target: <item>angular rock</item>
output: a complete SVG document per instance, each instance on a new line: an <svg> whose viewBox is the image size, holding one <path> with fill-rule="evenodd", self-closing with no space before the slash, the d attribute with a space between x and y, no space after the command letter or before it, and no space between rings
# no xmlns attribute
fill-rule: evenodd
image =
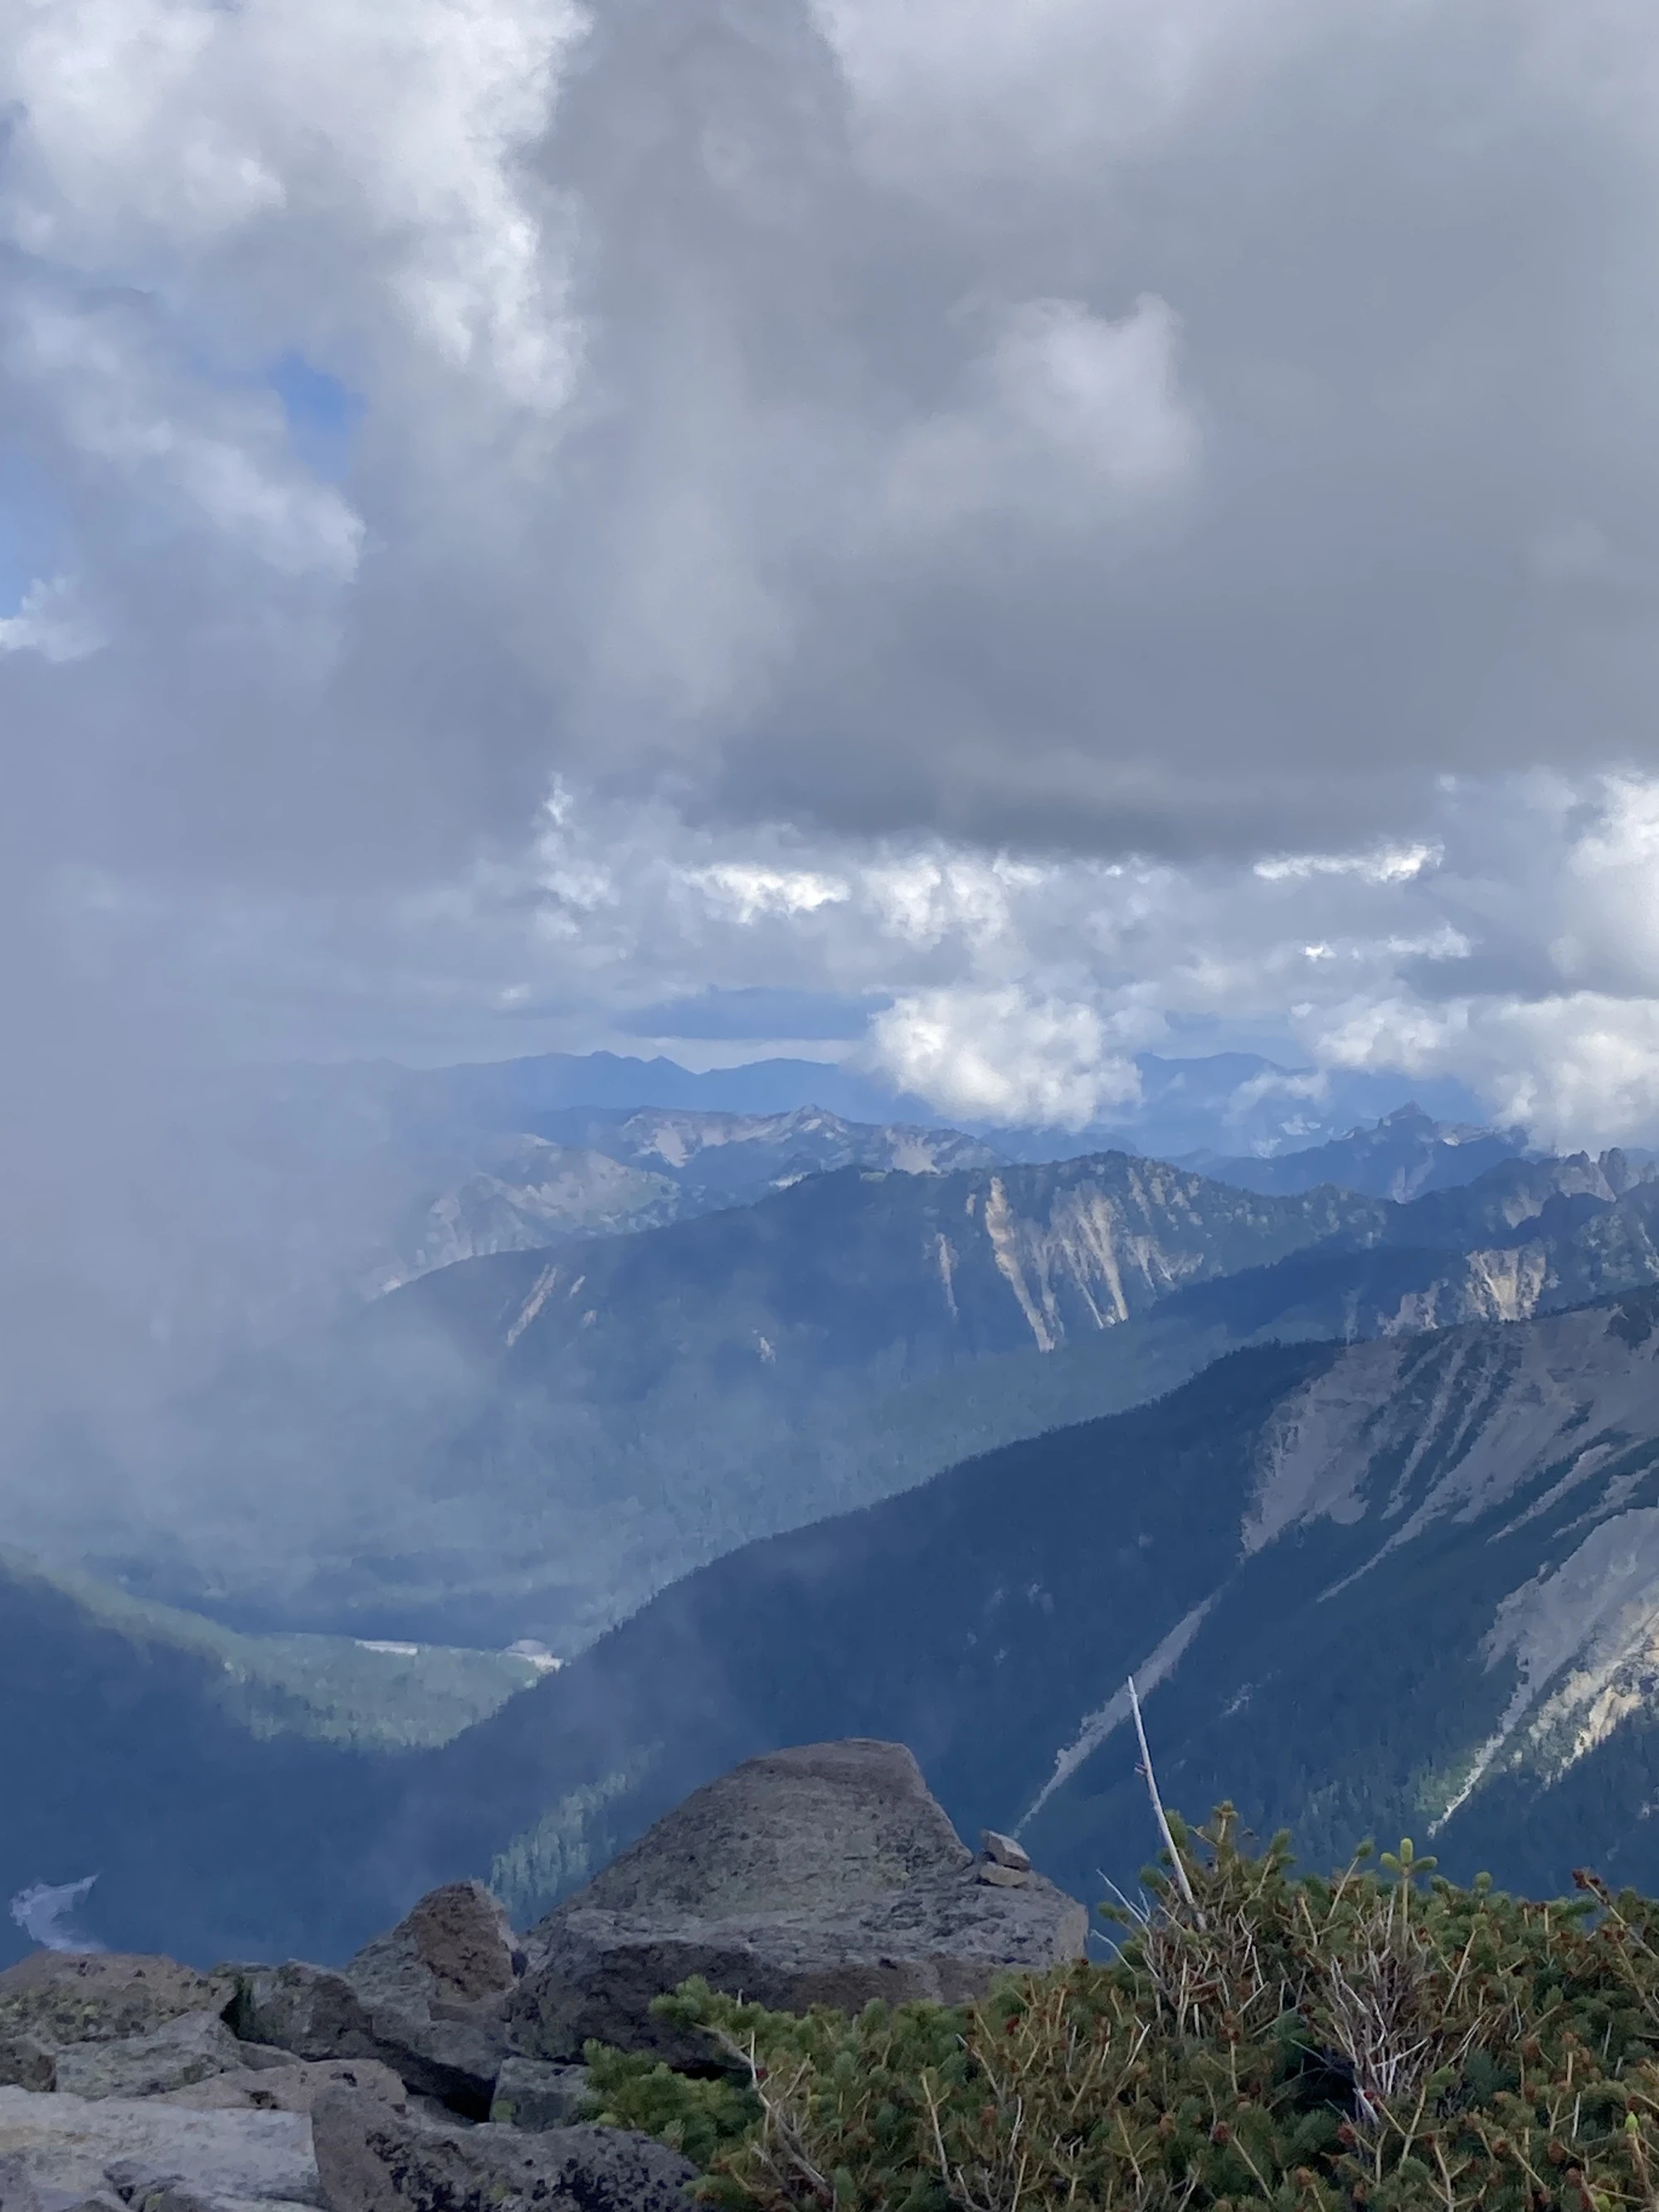
<svg viewBox="0 0 1659 2212"><path fill-rule="evenodd" d="M85 2100L69 2094L46 2095L0 2087L0 2171L26 2212L68 2212L68 2208L116 2193L114 2175L133 2197L170 2187L216 2212L246 2212L249 2202L323 2205L307 2118L299 2113L196 2112L151 2100Z"/></svg>
<svg viewBox="0 0 1659 2212"><path fill-rule="evenodd" d="M1018 1872L1029 1872L1032 1869L1030 1856L1017 1839L995 1831L981 1830L981 1842L988 1858L993 1863Z"/></svg>
<svg viewBox="0 0 1659 2212"><path fill-rule="evenodd" d="M435 2010L447 2006L468 2009L499 1998L514 1986L514 1938L504 1909L482 1882L461 1881L443 1886L424 1896L395 1929L363 1947L344 1971L360 1987L368 1981L396 1980L410 1966L422 1972L429 1983L429 2002Z"/></svg>
<svg viewBox="0 0 1659 2212"><path fill-rule="evenodd" d="M491 2122L537 2131L575 2123L591 2094L589 2071L585 2066L552 2063L510 2055L503 2063L497 2075L489 2115Z"/></svg>
<svg viewBox="0 0 1659 2212"><path fill-rule="evenodd" d="M231 2021L238 2034L277 2046L302 2060L376 2060L391 2069L408 2089L435 2099L467 2116L483 2118L488 2110L496 2070L506 2049L505 2034L498 2024L491 2033L386 2005L373 2008L341 1973L299 1962L246 1972Z"/></svg>
<svg viewBox="0 0 1659 2212"><path fill-rule="evenodd" d="M1016 1888L985 1883L904 1746L852 1739L787 1751L750 1761L693 1795L586 1887L548 1916L529 1939L541 1961L507 2002L514 2048L550 2060L577 2058L589 2036L687 2064L708 2057L708 2050L650 2015L651 1999L691 1975L775 2008L801 2012L819 2002L855 2011L870 2000L961 2002L981 1994L999 1971L1044 1968L1085 1952L1086 1911L1035 1873Z"/></svg>
<svg viewBox="0 0 1659 2212"><path fill-rule="evenodd" d="M306 2060L374 2058L394 2069L408 2088L479 2119L487 2115L496 2071L508 2048L501 2012L514 1983L511 1932L501 1909L481 1884L447 1885L423 1898L398 1927L374 1941L338 1972L292 1961L280 1967L237 1969L238 1993L230 2017L239 2036L275 2045Z"/></svg>
<svg viewBox="0 0 1659 2212"><path fill-rule="evenodd" d="M244 2041L276 2047L303 2059L374 2057L374 2028L369 2012L356 1992L338 1972L296 1961L276 1966L237 1969L238 1987L227 2016L236 2035Z"/></svg>
<svg viewBox="0 0 1659 2212"><path fill-rule="evenodd" d="M399 2107L404 2103L405 2087L397 2073L376 2060L338 2059L302 2063L283 2054L289 2062L278 2068L228 2073L166 2094L164 2102L200 2111L269 2111L309 2113L319 2096L334 2088L362 2089Z"/></svg>
<svg viewBox="0 0 1659 2212"><path fill-rule="evenodd" d="M215 2011L185 2014L147 2035L67 2045L57 2052L54 2086L60 2092L91 2099L115 2096L141 2099L203 2081L214 2075L246 2069L242 2047Z"/></svg>
<svg viewBox="0 0 1659 2212"><path fill-rule="evenodd" d="M395 2112L379 2099L338 2090L317 2100L311 2121L319 2174L331 2212L692 2212L689 2189L696 2172L688 2160L652 2138L595 2125L558 2128L538 2135L497 2125L445 2129Z"/></svg>

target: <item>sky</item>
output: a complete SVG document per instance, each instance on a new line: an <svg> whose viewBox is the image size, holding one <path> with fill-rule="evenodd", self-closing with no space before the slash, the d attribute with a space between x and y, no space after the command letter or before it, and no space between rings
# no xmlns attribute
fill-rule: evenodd
<svg viewBox="0 0 1659 2212"><path fill-rule="evenodd" d="M222 1057L479 1059L554 1048L843 1054L963 1118L1079 1126L1134 1101L1137 1052L1257 1048L1302 1066L1464 1082L1493 1117L1570 1145L1659 1139L1659 17L1627 0L13 0L0 36L0 994L15 1070L0 1139L65 1163L41 1207L190 1069Z"/></svg>

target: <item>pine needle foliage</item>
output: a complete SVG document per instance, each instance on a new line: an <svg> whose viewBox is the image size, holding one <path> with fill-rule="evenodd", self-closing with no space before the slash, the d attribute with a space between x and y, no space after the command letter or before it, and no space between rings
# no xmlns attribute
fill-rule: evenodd
<svg viewBox="0 0 1659 2212"><path fill-rule="evenodd" d="M730 2069L724 2080L694 2080L591 2047L603 2118L675 2140L705 2168L702 2195L732 2212L1039 2212L1062 2205L1142 2212L1219 2212L1261 2204L1283 2212L1595 2212L1659 2206L1659 1904L1581 1874L1576 1899L1540 1904L1442 1880L1408 1843L1328 1879L1293 1875L1286 1837L1248 1851L1227 1805L1201 1830L1170 1823L1191 1899L1166 1868L1147 1873L1147 1911L1121 1912L1118 1957L1002 1981L979 2003L782 2015L688 1984L659 2008L680 2026L702 2027Z"/></svg>

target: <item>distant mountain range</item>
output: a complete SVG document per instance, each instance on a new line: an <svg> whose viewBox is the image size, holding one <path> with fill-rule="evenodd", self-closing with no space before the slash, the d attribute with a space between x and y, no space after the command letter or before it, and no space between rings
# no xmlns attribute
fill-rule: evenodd
<svg viewBox="0 0 1659 2212"><path fill-rule="evenodd" d="M916 1130L951 1133L945 1116L852 1069L815 1060L776 1060L698 1074L669 1062L597 1053L428 1071L383 1064L247 1068L190 1091L173 1148L145 1196L154 1223L144 1237L112 1251L105 1275L72 1304L87 1385L69 1394L80 1405L97 1404L118 1363L141 1394L151 1379L171 1385L242 1346L272 1342L453 1260L665 1223L690 1212L755 1198L795 1173L844 1164L895 1164ZM1245 1054L1181 1060L1142 1055L1142 1097L1112 1125L1085 1130L970 1128L953 1133L1009 1161L1044 1161L1121 1148L1150 1158L1226 1161L1239 1182L1261 1181L1258 1161L1340 1135L1404 1099L1397 1079L1314 1075ZM616 1133L642 1112L756 1123L749 1144L699 1145L680 1174ZM861 1130L857 1144L783 1143L758 1127L798 1117ZM15 1350L15 1372L0 1398L0 1449L15 1449L18 1409L36 1393L28 1360ZM1425 1110L1467 1118L1462 1096L1420 1097Z"/></svg>
<svg viewBox="0 0 1659 2212"><path fill-rule="evenodd" d="M564 1240L656 1227L719 1207L748 1203L813 1175L854 1165L922 1173L994 1164L1001 1156L986 1143L947 1128L856 1123L811 1106L770 1116L672 1109L634 1110L577 1108L541 1116L536 1133L479 1137L466 1146L477 1170L407 1219L382 1262L365 1273L362 1286L376 1296L460 1260L550 1247Z"/></svg>
<svg viewBox="0 0 1659 2212"><path fill-rule="evenodd" d="M775 1116L812 1107L851 1121L943 1127L951 1117L856 1066L831 1060L775 1059L694 1072L662 1055L647 1060L599 1052L557 1054L428 1070L368 1062L264 1071L257 1091L312 1115L377 1127L390 1145L419 1147L460 1129L544 1133L547 1117L585 1110L625 1115L643 1109ZM1144 1052L1135 1056L1141 1097L1131 1105L1080 1130L964 1125L1009 1158L1042 1159L1119 1146L1151 1157L1264 1158L1322 1144L1409 1103L1451 1125L1478 1123L1479 1103L1460 1084L1286 1066L1258 1054L1231 1052L1181 1057Z"/></svg>
<svg viewBox="0 0 1659 2212"><path fill-rule="evenodd" d="M853 1165L927 1173L998 1164L1020 1156L1021 1133L1012 1133L1009 1152L953 1129L918 1125L855 1123L813 1106L769 1116L684 1108L621 1109L577 1105L537 1115L533 1132L471 1139L477 1170L420 1212L397 1236L395 1252L364 1277L366 1286L381 1291L460 1259L549 1246L565 1238L654 1227L718 1207L748 1203L809 1176ZM1376 1123L1310 1149L1265 1158L1194 1155L1176 1163L1215 1181L1271 1194L1303 1194L1325 1183L1398 1202L1462 1184L1525 1151L1524 1135L1437 1122L1413 1103Z"/></svg>
<svg viewBox="0 0 1659 2212"><path fill-rule="evenodd" d="M1430 1191L1462 1185L1526 1150L1525 1133L1437 1121L1413 1102L1382 1118L1376 1125L1357 1127L1317 1146L1265 1157L1219 1156L1202 1152L1184 1157L1180 1163L1218 1181L1267 1193L1288 1194L1309 1190L1325 1182L1402 1203Z"/></svg>

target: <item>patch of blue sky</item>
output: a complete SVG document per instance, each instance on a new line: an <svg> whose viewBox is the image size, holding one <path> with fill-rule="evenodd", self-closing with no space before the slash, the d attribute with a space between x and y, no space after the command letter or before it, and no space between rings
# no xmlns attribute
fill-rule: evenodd
<svg viewBox="0 0 1659 2212"><path fill-rule="evenodd" d="M366 410L367 401L337 378L294 352L283 356L270 369L267 380L283 406L290 440L300 458L314 475L336 482L347 473L355 433Z"/></svg>
<svg viewBox="0 0 1659 2212"><path fill-rule="evenodd" d="M60 530L56 526L51 504L39 487L30 483L27 472L0 458L0 619L15 616L32 586L57 573L63 565Z"/></svg>

